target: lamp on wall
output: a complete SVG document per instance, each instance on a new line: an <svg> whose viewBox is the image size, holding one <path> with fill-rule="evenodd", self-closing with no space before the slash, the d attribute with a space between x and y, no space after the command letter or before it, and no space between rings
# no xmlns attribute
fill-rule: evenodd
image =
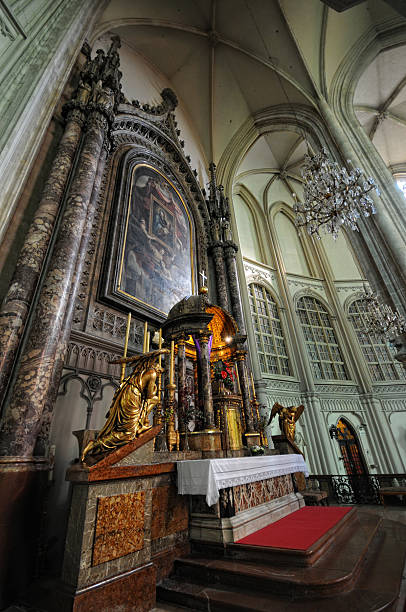
<svg viewBox="0 0 406 612"><path fill-rule="evenodd" d="M329 434L331 439L338 439L338 430L336 426L335 425L331 425L329 429Z"/></svg>
<svg viewBox="0 0 406 612"><path fill-rule="evenodd" d="M364 335L371 334L375 334L383 336L388 340L405 332L406 330L406 321L403 315L400 314L398 310L393 311L390 306L381 302L376 294L369 289L368 287L364 286L364 294L361 299L365 308L363 326L362 332Z"/></svg>
<svg viewBox="0 0 406 612"><path fill-rule="evenodd" d="M332 162L329 158L326 151L323 147L320 152L314 155L308 153L305 157L305 162L301 171L304 182L304 202L296 201L294 207L296 215L295 223L297 227L305 226L308 234L320 239L319 231L322 227L324 232L332 235L335 240L341 226L345 225L353 230L358 230L357 222L361 215L366 217L376 213L374 202L368 193L374 189L379 196L379 190L373 178L364 178L361 168L354 168L349 173L345 167L340 167L337 162ZM351 164L351 160L347 160L347 164Z"/></svg>

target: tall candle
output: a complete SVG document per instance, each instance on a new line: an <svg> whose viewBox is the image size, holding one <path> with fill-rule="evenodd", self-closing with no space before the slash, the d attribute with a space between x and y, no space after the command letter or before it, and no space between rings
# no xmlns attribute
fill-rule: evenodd
<svg viewBox="0 0 406 612"><path fill-rule="evenodd" d="M254 381L252 371L251 372L251 380L253 396L254 400L256 400L256 395Z"/></svg>
<svg viewBox="0 0 406 612"><path fill-rule="evenodd" d="M169 374L170 376L169 383L172 384L174 383L174 340L172 340L171 343L170 362L170 370Z"/></svg>
<svg viewBox="0 0 406 612"><path fill-rule="evenodd" d="M129 337L131 321L131 313L128 313L127 323L125 339L124 350L123 357L125 358L127 355ZM120 379L121 383L124 379L125 375L125 364L122 364L121 369L121 375Z"/></svg>
<svg viewBox="0 0 406 612"><path fill-rule="evenodd" d="M162 329L159 329L159 335L158 348L161 349L162 347ZM162 355L159 355L158 364L159 362L159 367L161 367L162 361Z"/></svg>
<svg viewBox="0 0 406 612"><path fill-rule="evenodd" d="M150 344L150 333L148 330L146 340L145 354L149 352Z"/></svg>
<svg viewBox="0 0 406 612"><path fill-rule="evenodd" d="M148 328L148 324L146 320L144 323L144 329L143 346L143 353L146 353L146 347Z"/></svg>

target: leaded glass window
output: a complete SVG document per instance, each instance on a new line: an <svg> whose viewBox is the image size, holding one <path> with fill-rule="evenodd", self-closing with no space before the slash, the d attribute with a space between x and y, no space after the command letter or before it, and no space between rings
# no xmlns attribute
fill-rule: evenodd
<svg viewBox="0 0 406 612"><path fill-rule="evenodd" d="M291 375L288 355L284 339L278 308L270 293L261 285L251 284L249 287L249 295L251 311L254 327L259 360L262 372L267 374L286 375Z"/></svg>
<svg viewBox="0 0 406 612"><path fill-rule="evenodd" d="M403 367L395 362L393 356L393 352L388 344L384 340L382 336L375 334L366 334L362 331L366 325L365 317L366 307L363 300L356 300L349 306L349 316L368 366L371 376L374 381L394 380L404 379L405 375Z"/></svg>
<svg viewBox="0 0 406 612"><path fill-rule="evenodd" d="M299 299L297 305L297 310L303 331L307 350L315 379L335 379L344 380L348 379L347 371L343 359L328 312L322 304L315 297L306 296Z"/></svg>

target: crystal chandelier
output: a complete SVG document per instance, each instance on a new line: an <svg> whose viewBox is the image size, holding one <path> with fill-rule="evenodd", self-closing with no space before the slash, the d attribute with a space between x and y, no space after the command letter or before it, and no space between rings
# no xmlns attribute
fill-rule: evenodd
<svg viewBox="0 0 406 612"><path fill-rule="evenodd" d="M340 226L345 225L354 230L358 230L357 221L361 214L367 217L376 212L373 200L368 194L374 188L379 196L378 188L373 178L364 179L362 169L356 168L348 172L345 167L340 168L338 164L329 160L326 149L322 148L320 152L313 156L309 154L305 156L305 162L301 172L304 180L304 203L296 201L294 208L296 215L295 223L297 227L305 226L308 233L320 239L319 229L323 227L324 233L330 233L336 240ZM347 163L352 163L347 159Z"/></svg>
<svg viewBox="0 0 406 612"><path fill-rule="evenodd" d="M364 334L375 334L384 336L389 340L405 332L406 330L406 321L403 315L400 314L398 310L393 311L389 305L381 303L376 294L369 289L365 287L365 293L362 298L365 308L365 328L363 331Z"/></svg>

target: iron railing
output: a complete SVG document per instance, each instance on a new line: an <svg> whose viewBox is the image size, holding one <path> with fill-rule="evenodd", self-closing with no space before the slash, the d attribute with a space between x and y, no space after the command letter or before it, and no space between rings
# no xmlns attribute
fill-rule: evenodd
<svg viewBox="0 0 406 612"><path fill-rule="evenodd" d="M316 479L319 483L320 489L327 492L330 503L347 504L380 504L379 488L384 487L391 486L394 478L400 481L406 478L406 474L389 474L381 475L362 474L358 475L313 475L309 477L310 485Z"/></svg>

